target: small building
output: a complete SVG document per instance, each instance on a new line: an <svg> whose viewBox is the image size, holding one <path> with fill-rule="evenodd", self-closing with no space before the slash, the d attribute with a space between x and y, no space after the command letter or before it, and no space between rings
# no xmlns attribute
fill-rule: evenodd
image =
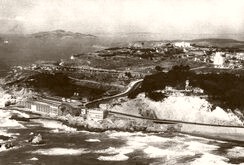
<svg viewBox="0 0 244 165"><path fill-rule="evenodd" d="M193 93L198 94L203 94L204 92L204 90L198 87L194 87L196 88L193 88Z"/></svg>
<svg viewBox="0 0 244 165"><path fill-rule="evenodd" d="M71 55L70 58L72 60L79 59L80 57L81 56L86 54L73 54L75 55Z"/></svg>
<svg viewBox="0 0 244 165"><path fill-rule="evenodd" d="M184 48L188 48L192 47L190 43L188 42L176 42L175 41L174 46Z"/></svg>
<svg viewBox="0 0 244 165"><path fill-rule="evenodd" d="M174 90L173 87L169 86L165 86L165 91L173 91Z"/></svg>
<svg viewBox="0 0 244 165"><path fill-rule="evenodd" d="M192 90L192 86L188 85L191 83L189 82L191 81L187 80L185 82L185 91L191 91Z"/></svg>
<svg viewBox="0 0 244 165"><path fill-rule="evenodd" d="M106 111L99 110L89 109L88 111L87 109L86 119L89 120L93 120L98 121L103 120L106 116Z"/></svg>

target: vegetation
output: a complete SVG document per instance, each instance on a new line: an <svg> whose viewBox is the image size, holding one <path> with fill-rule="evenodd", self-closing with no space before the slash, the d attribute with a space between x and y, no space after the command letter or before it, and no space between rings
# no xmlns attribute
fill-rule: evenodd
<svg viewBox="0 0 244 165"><path fill-rule="evenodd" d="M18 82L19 86L21 84L28 87L33 89L38 92L45 93L52 95L64 97L69 97L73 96L74 92L81 94L78 96L82 97L86 97L91 100L101 96L105 91L104 91L100 89L95 89L87 87L80 86L73 83L70 80L65 74L61 73L49 74L51 73L39 73L30 76L22 81L22 82Z"/></svg>
<svg viewBox="0 0 244 165"><path fill-rule="evenodd" d="M230 108L234 109L237 108L241 109L244 108L244 75L236 75L227 73L223 73L217 74L218 73L202 74L197 74L191 71L189 66L179 65L181 66L175 66L167 73L160 72L152 75L146 76L143 81L141 88L137 90L130 94L131 98L135 97L139 92L151 93L146 96L151 96L152 91L163 89L167 86L171 86L179 89L183 89L185 85L185 80L190 80L190 85L194 87L198 87L202 88L209 97L209 100L213 103L226 108Z"/></svg>

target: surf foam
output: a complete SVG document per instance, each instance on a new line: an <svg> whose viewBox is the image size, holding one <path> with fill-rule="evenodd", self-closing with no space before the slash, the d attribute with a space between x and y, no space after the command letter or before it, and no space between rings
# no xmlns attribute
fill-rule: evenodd
<svg viewBox="0 0 244 165"><path fill-rule="evenodd" d="M33 154L44 155L57 155L55 156L60 155L79 155L88 153L90 152L84 149L80 149L64 148L51 148L49 149L39 149L35 151L30 152Z"/></svg>
<svg viewBox="0 0 244 165"><path fill-rule="evenodd" d="M86 139L88 140L84 140L87 142L102 142L98 139Z"/></svg>
<svg viewBox="0 0 244 165"><path fill-rule="evenodd" d="M61 131L62 133L62 131L69 132L75 132L78 130L75 128L73 128L66 125L59 121L51 120L39 119L35 119L32 121L42 124L43 127L53 129L53 132L57 133Z"/></svg>
<svg viewBox="0 0 244 165"><path fill-rule="evenodd" d="M118 155L106 156L100 156L96 159L103 161L125 161L129 159L129 157L123 154L116 154Z"/></svg>
<svg viewBox="0 0 244 165"><path fill-rule="evenodd" d="M21 128L25 128L23 125L18 122L19 121L9 119L12 115L14 113L8 110L1 110L0 108L0 128L6 127L10 128L8 127Z"/></svg>
<svg viewBox="0 0 244 165"><path fill-rule="evenodd" d="M202 123L212 124L227 125L243 125L243 123L237 116L232 113L225 112L221 107L217 107L212 111L212 105L206 100L196 96L170 96L161 101L156 102L149 99L145 97L145 94L139 94L135 99L120 103L122 104L111 107L111 110L129 113L136 113L138 116L139 109L149 110L154 111L159 119L178 120L182 121Z"/></svg>

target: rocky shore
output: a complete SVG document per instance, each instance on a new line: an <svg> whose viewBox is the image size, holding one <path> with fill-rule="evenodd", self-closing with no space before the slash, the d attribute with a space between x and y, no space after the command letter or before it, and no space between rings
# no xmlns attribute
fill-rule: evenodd
<svg viewBox="0 0 244 165"><path fill-rule="evenodd" d="M104 119L99 121L93 120L85 120L81 117L75 117L68 115L67 116L63 116L55 117L55 120L58 120L69 126L76 128L79 130L85 130L95 132L103 132L109 130L123 131L130 132L135 132L139 131L144 132L164 132L169 131L169 130L173 132L176 128L173 127L175 126L166 125L162 125L154 123L151 121L140 119L135 119L123 118L112 115Z"/></svg>
<svg viewBox="0 0 244 165"><path fill-rule="evenodd" d="M165 132L169 131L173 132L177 129L176 127L175 129L173 125L164 125L153 123L152 121L141 119L127 118L123 117L119 117L113 114L108 115L105 119L101 120L87 120L80 116L72 116L68 114L69 115L63 116L51 116L46 114L40 115L41 114L36 114L25 109L16 107L17 106L12 106L7 108L8 110L21 111L26 113L29 115L28 117L24 116L14 113L9 119L19 121L29 122L32 119L41 119L54 120L62 122L63 124L77 129L78 130L84 130L94 132L104 132L110 130L122 131L131 132L136 132L138 131L151 133L152 132Z"/></svg>

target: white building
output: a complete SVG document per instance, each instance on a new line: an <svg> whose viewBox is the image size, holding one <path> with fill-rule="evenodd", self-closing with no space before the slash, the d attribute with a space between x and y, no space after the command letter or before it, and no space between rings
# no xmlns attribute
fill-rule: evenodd
<svg viewBox="0 0 244 165"><path fill-rule="evenodd" d="M215 67L223 67L223 65L225 61L225 58L221 55L224 53L220 52L216 52L213 58L213 63Z"/></svg>
<svg viewBox="0 0 244 165"><path fill-rule="evenodd" d="M96 110L95 109L91 110L87 110L87 115L86 113L87 117L87 120L101 121L102 120L105 118L105 111L100 110Z"/></svg>
<svg viewBox="0 0 244 165"><path fill-rule="evenodd" d="M236 53L236 58L239 59L244 60L244 52L239 52L241 53Z"/></svg>
<svg viewBox="0 0 244 165"><path fill-rule="evenodd" d="M73 55L69 58L72 60L76 59L75 58Z"/></svg>
<svg viewBox="0 0 244 165"><path fill-rule="evenodd" d="M175 41L174 46L183 48L187 48L192 47L189 42L176 42Z"/></svg>

